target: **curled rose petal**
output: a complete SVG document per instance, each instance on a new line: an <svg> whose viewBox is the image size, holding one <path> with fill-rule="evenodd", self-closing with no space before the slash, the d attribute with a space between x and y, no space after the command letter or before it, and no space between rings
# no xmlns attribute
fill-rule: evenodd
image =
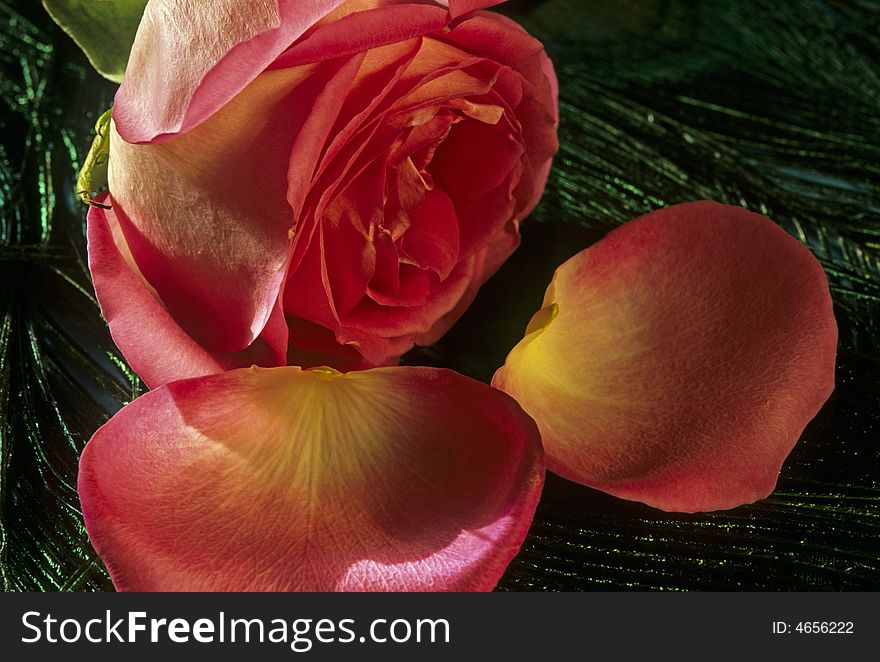
<svg viewBox="0 0 880 662"><path fill-rule="evenodd" d="M125 79L116 96L114 115L121 136L129 143L142 143L165 139L189 131L216 112L262 72L288 45L344 1L337 0L213 0L209 3L194 3L189 0L150 0L145 10L129 60Z"/></svg>
<svg viewBox="0 0 880 662"><path fill-rule="evenodd" d="M344 375L327 368L304 371L297 367L251 368L167 384L130 403L95 434L82 454L78 486L89 536L120 590L491 590L525 538L542 486L544 466L537 426L507 395L450 371L426 368L381 368Z"/></svg>
<svg viewBox="0 0 880 662"><path fill-rule="evenodd" d="M135 263L179 324L209 350L232 352L247 348L262 331L278 299L289 258L293 211L287 201L287 172L293 135L278 136L275 124L294 115L305 75L302 71L286 70L266 73L217 114L192 131L172 141L154 145L130 145L112 129L110 137L109 183L120 226ZM250 112L254 106L262 108L258 115Z"/></svg>
<svg viewBox="0 0 880 662"><path fill-rule="evenodd" d="M148 387L158 386L169 381L253 365L285 365L288 341L288 329L280 305L276 305L261 335L245 350L227 353L209 350L200 345L179 326L135 265L117 219L118 208L90 207L87 228L89 267L102 312L107 321L114 341L121 349L127 361ZM97 202L111 203L110 197L104 194Z"/></svg>
<svg viewBox="0 0 880 662"><path fill-rule="evenodd" d="M454 18L458 17L470 12L500 4L506 0L437 0L438 4L449 7L450 15Z"/></svg>
<svg viewBox="0 0 880 662"><path fill-rule="evenodd" d="M151 0L147 5L129 58L126 77L116 97L115 115L120 135L131 144L161 141L192 129L216 112L262 72L297 39L329 17L342 17L349 12L394 4L385 0L216 0L197 4L189 0ZM498 3L504 0L442 0L436 4L447 7L452 18ZM405 33L407 29L404 23L396 28Z"/></svg>
<svg viewBox="0 0 880 662"><path fill-rule="evenodd" d="M657 211L622 226L592 247L574 256L557 270L542 307L493 380L493 385L513 395L540 426L550 469L571 480L666 510L693 512L730 508L766 497L774 488L781 465L803 430L833 391L837 331L828 286L822 267L807 249L767 218L739 208L698 201Z"/></svg>

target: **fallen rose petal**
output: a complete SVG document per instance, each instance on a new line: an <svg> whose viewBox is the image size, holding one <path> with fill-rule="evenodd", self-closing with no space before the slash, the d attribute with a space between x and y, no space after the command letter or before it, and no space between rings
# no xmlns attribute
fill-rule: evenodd
<svg viewBox="0 0 880 662"><path fill-rule="evenodd" d="M802 431L833 391L837 331L828 286L822 267L807 249L767 218L742 209L709 202L696 202L656 211L623 226L592 247L574 256L557 270L542 307L492 383L515 397L539 425L552 472L618 496L673 511L704 511L730 508L766 497L774 489L780 468Z"/></svg>
<svg viewBox="0 0 880 662"><path fill-rule="evenodd" d="M106 564L116 587L122 590L487 590L493 587L525 538L542 486L544 467L537 427L509 396L448 370L425 368L380 368L343 375L328 368L303 371L297 367L253 368L167 384L126 406L96 433L84 450L80 464L79 491L89 538Z"/></svg>

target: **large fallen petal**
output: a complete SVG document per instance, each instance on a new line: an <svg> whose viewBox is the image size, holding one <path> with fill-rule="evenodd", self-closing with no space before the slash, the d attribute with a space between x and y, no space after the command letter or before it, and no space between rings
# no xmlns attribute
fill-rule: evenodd
<svg viewBox="0 0 880 662"><path fill-rule="evenodd" d="M89 536L120 590L486 590L494 586L526 535L542 486L544 464L536 425L509 396L450 371L426 368L382 368L343 375L327 368L307 371L294 367L244 369L170 384L148 393L124 408L96 433L84 451L80 462L79 489Z"/></svg>
<svg viewBox="0 0 880 662"><path fill-rule="evenodd" d="M702 511L730 508L766 497L774 488L781 465L802 432L833 390L837 330L827 282L822 268L806 248L764 216L706 201L665 208L630 222L558 268L542 307L492 383L512 395L537 420L548 457L548 468L565 477L624 498L641 501L665 510Z"/></svg>

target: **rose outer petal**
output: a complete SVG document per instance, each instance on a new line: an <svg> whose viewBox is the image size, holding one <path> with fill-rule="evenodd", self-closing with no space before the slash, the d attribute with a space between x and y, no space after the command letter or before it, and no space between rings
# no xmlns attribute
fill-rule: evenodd
<svg viewBox="0 0 880 662"><path fill-rule="evenodd" d="M194 3L190 0L149 0L132 49L124 81L115 98L114 119L122 139L132 143L145 143L164 140L189 131L215 113L272 63L279 54L317 22L341 4L344 0L216 0Z"/></svg>
<svg viewBox="0 0 880 662"><path fill-rule="evenodd" d="M491 590L525 538L541 489L545 465L535 424L507 395L450 371L427 368L382 368L343 375L327 368L309 371L285 367L244 369L165 385L130 403L97 432L82 454L78 487L89 536L119 590Z"/></svg>
<svg viewBox="0 0 880 662"><path fill-rule="evenodd" d="M526 200L517 218L525 218L536 206L543 192L554 156L558 148L557 128L559 122L558 99L558 82L553 65L541 44L513 20L494 12L479 12L462 20L448 36L451 41L465 50L474 50L520 72L523 83L533 91L516 109L516 116L525 134L523 144L527 151L529 168L533 174L523 178L520 185L525 189L518 194Z"/></svg>
<svg viewBox="0 0 880 662"><path fill-rule="evenodd" d="M773 491L782 464L803 430L833 391L837 332L827 280L819 263L805 247L768 219L740 208L698 201L657 211L622 226L592 247L574 256L557 270L542 308L493 380L493 385L513 395L540 427L550 470L577 482L669 511L705 511L730 508L766 497Z"/></svg>
<svg viewBox="0 0 880 662"><path fill-rule="evenodd" d="M266 72L223 109L191 132L161 144L133 145L122 140L116 131L111 131L108 179L119 221L135 263L177 321L194 338L212 351L233 352L246 348L260 335L279 297L290 253L294 211L288 202L287 176L295 134L276 129L304 104L307 71L289 70Z"/></svg>
<svg viewBox="0 0 880 662"><path fill-rule="evenodd" d="M299 66L363 52L386 45L421 36L444 28L450 21L449 13L438 7L414 3L392 4L388 2L378 2L376 7L353 12L319 27L285 51L271 64L272 68Z"/></svg>
<svg viewBox="0 0 880 662"><path fill-rule="evenodd" d="M506 0L437 0L438 4L448 7L452 18L456 18L470 12L500 4Z"/></svg>
<svg viewBox="0 0 880 662"><path fill-rule="evenodd" d="M129 143L162 141L192 129L216 112L268 67L299 38L343 4L345 0L215 0L196 4L189 0L150 0L145 9L129 59L124 80L115 98L114 115L120 135ZM436 3L448 7L451 18L499 3L503 0L443 0ZM365 9L390 7L396 12L395 0L375 0L363 4ZM408 28L399 24L388 25L387 30L407 32Z"/></svg>
<svg viewBox="0 0 880 662"><path fill-rule="evenodd" d="M152 388L173 380L204 375L255 364L270 366L285 365L289 331L280 306L276 305L263 332L247 349L237 352L213 352L199 344L180 327L134 265L116 218L117 210L90 207L87 227L89 266L98 299L114 340L128 362L148 387ZM113 203L105 193L98 202Z"/></svg>

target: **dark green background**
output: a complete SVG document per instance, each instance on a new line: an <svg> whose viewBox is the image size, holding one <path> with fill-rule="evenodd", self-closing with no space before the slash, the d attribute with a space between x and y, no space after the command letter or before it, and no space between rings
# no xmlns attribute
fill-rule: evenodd
<svg viewBox="0 0 880 662"><path fill-rule="evenodd" d="M543 203L523 228L523 247L485 288L464 318L437 346L410 352L404 362L447 366L488 381L537 308L555 266L623 221L662 205L708 197L769 214L814 251L828 271L841 333L836 392L786 462L775 495L761 503L711 515L670 515L550 477L528 540L499 586L506 590L652 589L880 589L880 329L880 120L880 5L866 0L804 1L522 0L505 8L544 42L556 63L561 87L561 148ZM111 103L114 86L94 75L85 58L33 0L0 1L0 433L0 583L7 590L94 590L112 588L84 533L75 487L77 454L99 424L142 389L114 347L95 303L85 263L84 210L71 195L75 174L88 147L95 117Z"/></svg>

